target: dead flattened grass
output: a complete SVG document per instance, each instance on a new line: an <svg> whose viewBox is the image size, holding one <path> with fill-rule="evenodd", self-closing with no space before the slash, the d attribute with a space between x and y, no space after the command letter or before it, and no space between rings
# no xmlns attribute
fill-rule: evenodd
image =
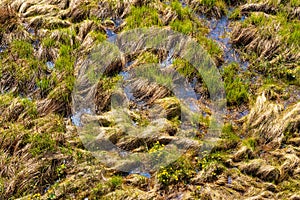
<svg viewBox="0 0 300 200"><path fill-rule="evenodd" d="M62 117L53 114L49 114L44 117L39 117L37 111L35 102L8 94L2 94L0 97L0 111L1 115L0 128L0 173L2 188L0 192L0 197L19 197L26 193L42 193L47 185L52 184L57 180L60 175L56 169L70 157L66 154L62 154L61 149L68 147L65 136L66 129Z"/></svg>
<svg viewBox="0 0 300 200"><path fill-rule="evenodd" d="M278 148L282 143L285 137L284 133L294 133L299 132L299 127L298 127L300 119L299 115L300 109L300 103L291 106L287 109L283 111L283 106L269 101L266 98L264 94L258 97L256 103L252 109L247 117L247 121L244 125L244 130L251 134L257 134L261 138L259 142L263 148L270 149Z"/></svg>
<svg viewBox="0 0 300 200"><path fill-rule="evenodd" d="M211 17L221 18L226 12L227 6L225 2L226 1L221 0L213 1L206 1L192 0L188 0L186 1L189 6L198 13L203 13Z"/></svg>
<svg viewBox="0 0 300 200"><path fill-rule="evenodd" d="M138 101L142 101L148 103L146 104L151 104L155 101L171 95L172 93L169 89L156 83L148 81L147 79L138 78L131 81L130 84L132 87L133 94L135 98L137 98Z"/></svg>
<svg viewBox="0 0 300 200"><path fill-rule="evenodd" d="M12 22L13 19L17 18L17 14L14 12L15 11L8 6L6 5L0 5L0 24L2 25L6 25Z"/></svg>
<svg viewBox="0 0 300 200"><path fill-rule="evenodd" d="M1 146L0 153L0 175L5 184L1 195L0 196L11 197L19 197L26 193L42 193L47 186L54 183L62 173L57 170L59 166L66 162L69 158L69 154L62 154L61 148L68 146L65 137L65 126L62 120L62 118L57 115L50 114L48 116L31 120L31 126L24 125L24 121L19 119L19 122L8 122L0 128L0 142Z"/></svg>
<svg viewBox="0 0 300 200"><path fill-rule="evenodd" d="M3 45L9 44L13 39L20 38L27 38L26 33L24 35L24 31L17 31L18 28L20 23L20 19L18 15L9 5L2 1L0 3L0 44ZM13 32L17 32L18 33L13 33Z"/></svg>
<svg viewBox="0 0 300 200"><path fill-rule="evenodd" d="M280 39L275 37L266 37L266 36L259 33L258 29L254 26L250 26L245 28L241 26L236 26L233 30L232 35L233 41L232 39L233 44L237 45L238 46L244 46L247 53L256 52L258 56L258 60L264 60L262 59L271 60L278 54L282 51L281 47L282 45Z"/></svg>
<svg viewBox="0 0 300 200"><path fill-rule="evenodd" d="M237 22L234 27L232 33L232 43L239 47L243 47L244 52L247 53L250 60L255 59L255 61L268 61L272 65L276 65L284 63L290 66L295 66L299 61L299 38L299 26L299 18L297 18L299 7L287 2L281 2L273 3L275 2L265 2L246 4L239 7L241 13L242 13L248 17L242 22ZM251 55L256 54L254 57Z"/></svg>

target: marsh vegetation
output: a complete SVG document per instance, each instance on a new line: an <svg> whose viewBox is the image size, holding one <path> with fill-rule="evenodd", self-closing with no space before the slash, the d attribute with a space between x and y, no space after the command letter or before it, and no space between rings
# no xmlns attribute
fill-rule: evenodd
<svg viewBox="0 0 300 200"><path fill-rule="evenodd" d="M241 1L217 0L144 0L128 1L102 0L70 1L2 0L0 7L0 199L195 199L300 199L300 89L300 0L275 1L269 0ZM86 149L79 137L72 107L72 94L80 70L94 47L112 36L134 28L158 27L175 31L189 36L205 50L222 76L226 93L227 106L223 116L224 122L219 140L213 145L204 139L214 121L208 85L197 69L189 62L167 51L149 49L129 55L123 60L118 60L110 66L109 71L99 78L90 73L88 78L98 83L93 97L96 107L97 117L85 116L85 120L96 122L103 137L91 136L97 138L93 145L101 144L103 140L109 139L116 145L131 152L148 152L155 163L165 156L161 150L178 136L194 132L193 140L182 140L191 147L176 161L155 171L135 171L124 173L106 166ZM159 73L161 69L173 70L186 80L196 95L192 100L196 113L189 112L190 107L181 103L172 90L172 77ZM111 108L111 100L118 84L123 81L131 86L127 112L128 120L120 126ZM153 134L142 137L128 135L126 127L155 127ZM130 69L134 69L139 78L127 79ZM185 124L182 116L189 116L191 120ZM187 124L194 128L185 131L182 127ZM118 163L124 167L129 163Z"/></svg>

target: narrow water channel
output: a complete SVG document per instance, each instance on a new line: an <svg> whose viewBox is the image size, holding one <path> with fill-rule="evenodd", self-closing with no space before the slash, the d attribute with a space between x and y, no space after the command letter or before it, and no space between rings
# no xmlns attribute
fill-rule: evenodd
<svg viewBox="0 0 300 200"><path fill-rule="evenodd" d="M228 16L223 16L219 19L213 18L207 18L204 16L200 16L200 18L204 19L208 24L209 28L210 26L210 31L207 37L212 39L218 43L223 50L224 52L223 58L224 60L224 65L234 62L238 63L242 70L246 70L249 64L248 62L243 62L240 58L239 54L233 47L230 41L230 32L231 34L230 22L231 22Z"/></svg>

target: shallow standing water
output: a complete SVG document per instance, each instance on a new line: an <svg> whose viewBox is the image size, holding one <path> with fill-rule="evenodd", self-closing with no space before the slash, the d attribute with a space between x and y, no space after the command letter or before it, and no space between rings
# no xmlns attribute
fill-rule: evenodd
<svg viewBox="0 0 300 200"><path fill-rule="evenodd" d="M243 70L246 70L248 66L248 62L243 62L240 58L239 54L233 47L230 41L230 32L232 31L230 27L229 28L230 22L228 16L224 16L220 19L213 18L209 19L203 16L201 16L201 18L206 20L209 24L210 30L211 30L208 35L208 38L210 38L217 42L221 47L224 51L224 55L223 56L224 60L224 64L228 64L232 62L234 62L238 63Z"/></svg>

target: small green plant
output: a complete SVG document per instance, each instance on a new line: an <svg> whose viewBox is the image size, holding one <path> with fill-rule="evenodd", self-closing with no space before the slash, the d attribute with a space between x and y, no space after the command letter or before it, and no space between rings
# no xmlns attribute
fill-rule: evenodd
<svg viewBox="0 0 300 200"><path fill-rule="evenodd" d="M232 13L231 12L229 18L234 20L239 19L240 19L242 15L241 16L241 12L240 8L237 8L233 10Z"/></svg>
<svg viewBox="0 0 300 200"><path fill-rule="evenodd" d="M31 199L34 200L40 200L41 198L41 194L39 193L37 193L33 195L32 196L30 199L31 200Z"/></svg>
<svg viewBox="0 0 300 200"><path fill-rule="evenodd" d="M34 53L33 47L29 42L18 40L14 40L11 45L11 50L12 52L17 54L20 59L26 59L33 56L33 51Z"/></svg>
<svg viewBox="0 0 300 200"><path fill-rule="evenodd" d="M30 151L33 156L37 156L48 151L49 152L53 151L55 149L56 143L51 136L51 134L47 133L40 134L38 133L34 133L29 135L28 141L31 145Z"/></svg>
<svg viewBox="0 0 300 200"><path fill-rule="evenodd" d="M195 68L194 66L193 66L188 62L180 58L176 58L173 63L173 65L178 73L179 73L185 77L190 80L194 77L197 76L199 78L201 77L199 73Z"/></svg>
<svg viewBox="0 0 300 200"><path fill-rule="evenodd" d="M183 8L181 4L178 0L174 0L176 1L172 1L170 5L170 6L172 9L173 10L177 13L179 21L180 20L185 19L185 18L189 18L191 14L192 11L188 8L190 7L187 7Z"/></svg>
<svg viewBox="0 0 300 200"><path fill-rule="evenodd" d="M199 170L204 170L208 168L213 164L218 164L223 165L224 163L224 162L228 156L225 152L215 152L211 153L203 152L203 158L199 159L197 163Z"/></svg>
<svg viewBox="0 0 300 200"><path fill-rule="evenodd" d="M61 34L59 42L64 45L70 46L74 48L80 47L78 46L80 45L77 39L76 38L76 30L75 28L71 26L72 27L66 28L62 28L58 30L60 33Z"/></svg>
<svg viewBox="0 0 300 200"><path fill-rule="evenodd" d="M162 25L162 23L159 17L159 16L158 12L154 9L148 6L143 6L141 7L133 7L132 6L130 15L126 18L126 23L127 21L126 28L129 29L139 28L146 27L150 27L155 25L160 26Z"/></svg>
<svg viewBox="0 0 300 200"><path fill-rule="evenodd" d="M201 0L201 2L202 4L207 6L211 6L211 7L215 5L217 0Z"/></svg>
<svg viewBox="0 0 300 200"><path fill-rule="evenodd" d="M187 159L189 158L180 157L179 159L170 165L166 167L162 167L159 171L157 175L159 181L163 186L167 186L171 184L181 182L188 183L191 177L194 176L195 172L194 168L190 160Z"/></svg>
<svg viewBox="0 0 300 200"><path fill-rule="evenodd" d="M96 31L92 31L91 33L90 31L90 35L96 40L96 42L100 43L103 42L106 38L106 36L101 32Z"/></svg>
<svg viewBox="0 0 300 200"><path fill-rule="evenodd" d="M106 191L109 190L108 186L105 185L101 183L100 183L96 185L97 186L93 188L91 193L91 197L96 197L103 196L101 195L105 194ZM94 198L96 199L98 198Z"/></svg>
<svg viewBox="0 0 300 200"><path fill-rule="evenodd" d="M222 137L222 139L226 139L234 141L236 141L240 140L239 136L236 135L232 125L230 124L225 124L222 129L221 139Z"/></svg>
<svg viewBox="0 0 300 200"><path fill-rule="evenodd" d="M293 7L299 7L300 5L300 1L298 0L290 0L290 5Z"/></svg>
<svg viewBox="0 0 300 200"><path fill-rule="evenodd" d="M54 46L56 43L56 41L48 37L46 37L42 42L42 43L45 48L49 48L54 47Z"/></svg>
<svg viewBox="0 0 300 200"><path fill-rule="evenodd" d="M167 152L164 151L164 145L159 143L159 141L157 141L149 151L148 151L151 157L151 162L153 166L154 166L159 163L166 158Z"/></svg>
<svg viewBox="0 0 300 200"><path fill-rule="evenodd" d="M199 3L200 6L204 6L210 9L216 7L222 11L224 13L226 13L227 7L226 3L224 2L226 1L220 0L200 0Z"/></svg>
<svg viewBox="0 0 300 200"><path fill-rule="evenodd" d="M284 191L294 192L298 192L300 187L300 183L299 180L294 180L290 179L289 181L283 181L282 184L281 182L279 187Z"/></svg>
<svg viewBox="0 0 300 200"><path fill-rule="evenodd" d="M195 35L198 42L212 57L213 58L218 58L222 57L223 53L222 49L220 47L217 42L212 39L208 38L202 35L205 33L203 33Z"/></svg>
<svg viewBox="0 0 300 200"><path fill-rule="evenodd" d="M66 167L67 168L65 164L64 163L62 164L56 168L56 171L58 175L58 177L63 177L61 176L65 175L66 171Z"/></svg>
<svg viewBox="0 0 300 200"><path fill-rule="evenodd" d="M65 45L62 45L59 51L59 57L55 63L55 68L59 70L69 72L69 73L73 71L74 59L72 56L72 50L69 46Z"/></svg>
<svg viewBox="0 0 300 200"><path fill-rule="evenodd" d="M265 17L264 13L251 13L251 15L247 18L246 19L244 23L244 26L248 26L250 24L257 26L260 26L264 24L267 24L267 20L269 20Z"/></svg>
<svg viewBox="0 0 300 200"><path fill-rule="evenodd" d="M155 54L147 51L145 52L144 52L140 55L138 56L136 60L138 61L138 64L153 63L159 63L159 60L158 55Z"/></svg>
<svg viewBox="0 0 300 200"><path fill-rule="evenodd" d="M110 187L114 189L119 188L122 184L123 180L121 176L114 176L110 178L108 184Z"/></svg>
<svg viewBox="0 0 300 200"><path fill-rule="evenodd" d="M188 19L181 21L176 19L176 20L171 22L170 25L173 30L180 32L184 34L192 34L194 30L193 29L193 25L192 21L188 20Z"/></svg>
<svg viewBox="0 0 300 200"><path fill-rule="evenodd" d="M243 145L247 146L248 147L253 150L255 150L258 144L258 142L257 138L250 137L248 138L247 138L242 141Z"/></svg>
<svg viewBox="0 0 300 200"><path fill-rule="evenodd" d="M23 98L22 100L21 98L21 103L24 107L26 111L26 114L33 119L37 117L38 114L36 104L31 100L27 98Z"/></svg>
<svg viewBox="0 0 300 200"><path fill-rule="evenodd" d="M223 73L224 81L225 83L226 97L228 105L232 106L233 105L240 105L249 101L248 87L248 83L246 83L243 79L239 77L238 73L239 69L237 63L233 63L229 65L225 67L224 66Z"/></svg>
<svg viewBox="0 0 300 200"><path fill-rule="evenodd" d="M43 78L37 82L37 86L44 92L48 91L50 87L50 84L51 80L50 80L46 77L47 78Z"/></svg>
<svg viewBox="0 0 300 200"><path fill-rule="evenodd" d="M3 196L5 191L4 185L4 181L1 177L0 180L0 195Z"/></svg>

